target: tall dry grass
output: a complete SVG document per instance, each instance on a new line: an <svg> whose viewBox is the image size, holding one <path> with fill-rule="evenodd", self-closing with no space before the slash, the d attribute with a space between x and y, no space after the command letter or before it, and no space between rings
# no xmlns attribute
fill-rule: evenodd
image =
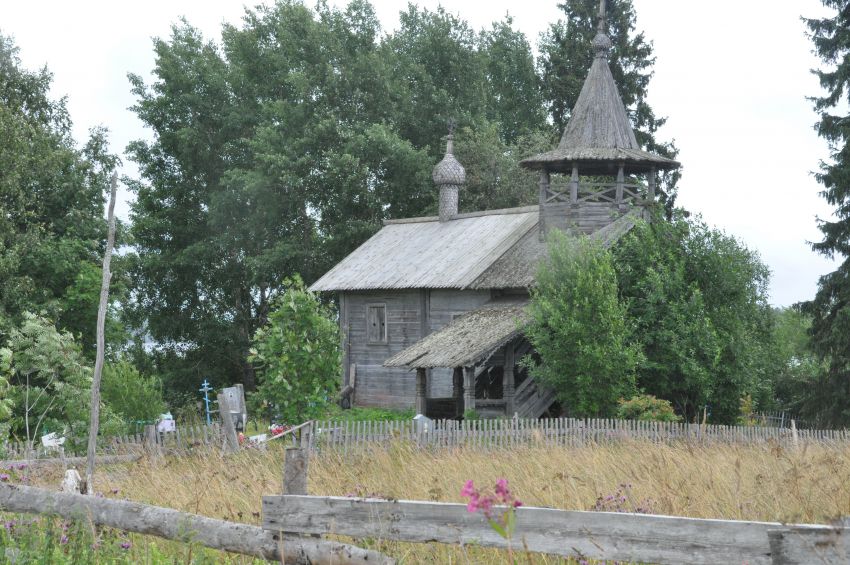
<svg viewBox="0 0 850 565"><path fill-rule="evenodd" d="M822 523L850 513L850 447L805 446L788 450L777 446L689 445L664 446L641 441L575 448L535 447L490 452L461 449L433 451L421 450L409 444L393 443L356 453L323 452L310 459L309 493L319 495L375 495L393 498L461 502L460 488L468 478L482 485L491 485L499 478L507 478L513 490L526 505L583 510L592 509L598 497L613 493L622 484L631 484L627 506L647 503L653 513L697 517L811 523ZM283 452L279 447L267 451L247 450L235 456L223 457L213 450L181 458L145 459L135 464L100 469L96 477L96 489L106 492L114 489L131 499L220 518L256 523L260 520L260 496L280 492ZM407 563L504 563L505 555L497 551L374 542L370 545L387 551ZM536 556L533 562L552 563L559 561Z"/></svg>

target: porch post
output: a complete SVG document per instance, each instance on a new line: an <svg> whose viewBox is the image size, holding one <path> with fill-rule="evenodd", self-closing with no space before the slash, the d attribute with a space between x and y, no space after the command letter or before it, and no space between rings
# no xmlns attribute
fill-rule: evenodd
<svg viewBox="0 0 850 565"><path fill-rule="evenodd" d="M545 207L549 197L550 181L550 172L544 168L540 170L539 189L539 237L540 241L544 241L545 237Z"/></svg>
<svg viewBox="0 0 850 565"><path fill-rule="evenodd" d="M618 170L616 181L615 202L618 208L621 213L624 209L624 163L620 163Z"/></svg>
<svg viewBox="0 0 850 565"><path fill-rule="evenodd" d="M463 371L462 367L455 367L453 370L453 397L455 401L455 416L458 417L462 416L464 411L464 400Z"/></svg>
<svg viewBox="0 0 850 565"><path fill-rule="evenodd" d="M474 367L464 367L464 412L471 410L475 410L475 372Z"/></svg>
<svg viewBox="0 0 850 565"><path fill-rule="evenodd" d="M648 199L653 202L655 198L656 188L656 167L653 166L648 174L647 182L648 186Z"/></svg>
<svg viewBox="0 0 850 565"><path fill-rule="evenodd" d="M503 372L503 398L505 402L505 416L509 418L513 416L515 411L514 404L515 390L514 375L515 355L513 343L508 343L505 347L505 362Z"/></svg>
<svg viewBox="0 0 850 565"><path fill-rule="evenodd" d="M579 176L579 173L577 164L573 162L572 167L571 175L570 192L570 201L572 206L574 207L578 206Z"/></svg>
<svg viewBox="0 0 850 565"><path fill-rule="evenodd" d="M417 368L416 373L416 393L415 410L417 414L426 415L426 384L427 370L424 368Z"/></svg>

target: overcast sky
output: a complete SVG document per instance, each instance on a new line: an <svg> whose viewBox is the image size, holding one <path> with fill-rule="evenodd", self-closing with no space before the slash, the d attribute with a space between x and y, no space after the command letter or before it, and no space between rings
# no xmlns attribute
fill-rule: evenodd
<svg viewBox="0 0 850 565"><path fill-rule="evenodd" d="M676 140L685 172L680 183L680 203L759 252L772 271L771 303L784 306L813 297L818 276L834 269L833 263L812 253L807 242L820 239L815 217L829 217L830 209L818 195L820 188L811 174L828 150L812 129L817 117L804 97L819 94L819 86L808 70L817 64L799 16L820 16L828 13L819 0L717 0L699 2L676 0L634 0L639 26L654 43L657 60L648 98L657 115L670 117L658 137ZM122 152L129 141L151 135L127 108L134 103L126 76L129 71L149 78L154 64L151 37L169 35L171 24L183 16L209 38L218 38L222 22L239 22L244 11L243 2L207 0L147 0L143 3L114 0L1 0L0 5L0 32L15 37L24 65L33 69L46 64L54 75L53 96L67 96L77 139L82 141L92 126L105 125L110 129L113 150ZM419 5L433 8L441 4L479 30L509 13L534 46L548 24L560 18L556 0L441 0L420 0ZM406 1L372 0L385 30L394 30ZM124 193L118 211L126 219L131 195ZM135 168L127 162L123 172L135 176Z"/></svg>

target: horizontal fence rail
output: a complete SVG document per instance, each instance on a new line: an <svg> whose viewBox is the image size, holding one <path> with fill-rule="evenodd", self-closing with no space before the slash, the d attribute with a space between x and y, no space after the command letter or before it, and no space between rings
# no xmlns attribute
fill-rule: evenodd
<svg viewBox="0 0 850 565"><path fill-rule="evenodd" d="M594 443L609 443L627 440L640 440L666 444L685 442L699 443L748 444L770 443L787 446L803 443L850 444L850 430L802 430L776 427L705 425L669 422L650 422L630 420L557 418L553 419L526 419L440 420L426 423L411 421L315 421L311 430L306 430L301 436L301 445L313 449L325 448L346 450L385 443L392 440L406 441L425 447L500 449L525 446L556 447L577 447Z"/></svg>
<svg viewBox="0 0 850 565"><path fill-rule="evenodd" d="M481 514L468 512L465 504L295 495L263 496L263 527L270 530L319 535L337 535L391 541L471 545L536 552L574 558L609 561L669 564L706 564L729 563L765 564L816 563L847 563L850 530L835 526L807 525L788 527L778 523L701 519L654 515L560 510L545 508L521 507L516 510L516 529L510 542L496 533ZM811 559L799 561L801 555Z"/></svg>
<svg viewBox="0 0 850 565"><path fill-rule="evenodd" d="M231 522L132 501L76 494L59 493L40 488L0 483L0 510L7 512L54 515L70 520L82 519L94 525L113 527L122 530L176 541L283 563L310 563L316 565L389 565L395 562L377 552L331 541L288 537L285 541L277 534L253 525ZM7 552L5 556L7 561L11 555Z"/></svg>

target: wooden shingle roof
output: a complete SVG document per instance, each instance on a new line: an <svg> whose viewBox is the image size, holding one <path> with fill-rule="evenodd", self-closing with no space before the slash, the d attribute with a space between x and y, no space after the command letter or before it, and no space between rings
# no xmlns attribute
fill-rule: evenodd
<svg viewBox="0 0 850 565"><path fill-rule="evenodd" d="M418 218L390 221L377 233L311 286L312 291L381 290L414 288L494 289L527 288L533 286L538 263L546 254L546 243L539 240L539 207L533 206L460 215L449 221L441 222L435 217ZM641 208L636 208L591 234L591 238L608 247L631 229L644 212Z"/></svg>
<svg viewBox="0 0 850 565"><path fill-rule="evenodd" d="M448 221L440 222L437 217L416 218L390 221L377 233L312 285L311 291L324 291L420 288L468 288L490 267L538 223L538 206L457 215Z"/></svg>
<svg viewBox="0 0 850 565"><path fill-rule="evenodd" d="M493 301L457 317L448 325L422 339L413 345L385 361L383 366L418 368L449 367L469 366L489 357L492 353L521 333L528 320L525 310L528 303L528 299L503 299Z"/></svg>

